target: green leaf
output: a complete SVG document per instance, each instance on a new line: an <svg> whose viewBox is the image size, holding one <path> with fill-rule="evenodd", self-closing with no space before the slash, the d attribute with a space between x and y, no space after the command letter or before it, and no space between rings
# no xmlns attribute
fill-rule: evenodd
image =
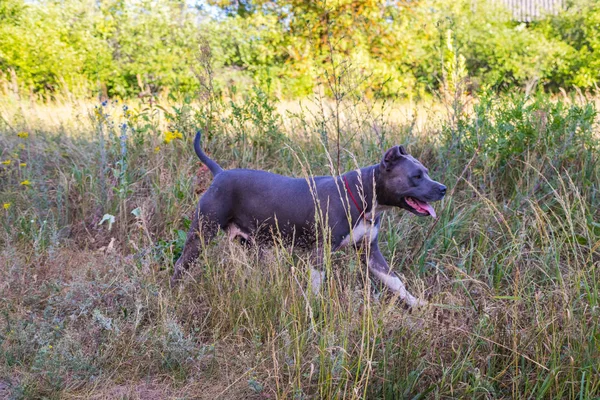
<svg viewBox="0 0 600 400"><path fill-rule="evenodd" d="M108 228L109 232L112 228L113 223L114 225L115 220L115 216L114 216L110 214L105 214L102 219L98 224L98 225L102 225L104 222L108 222Z"/></svg>

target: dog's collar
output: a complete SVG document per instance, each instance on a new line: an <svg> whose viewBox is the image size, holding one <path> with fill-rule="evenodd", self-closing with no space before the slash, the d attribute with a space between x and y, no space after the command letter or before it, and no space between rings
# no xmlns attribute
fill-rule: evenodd
<svg viewBox="0 0 600 400"><path fill-rule="evenodd" d="M354 204L360 213L359 216L359 220L363 217L366 221L366 215L365 211L360 205L357 201L353 194L351 190L347 179L345 175L342 178L345 184L346 190Z"/></svg>

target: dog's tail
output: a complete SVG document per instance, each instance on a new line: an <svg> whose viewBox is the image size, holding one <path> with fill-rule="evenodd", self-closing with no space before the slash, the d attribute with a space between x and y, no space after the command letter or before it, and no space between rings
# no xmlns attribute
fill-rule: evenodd
<svg viewBox="0 0 600 400"><path fill-rule="evenodd" d="M195 137L194 142L194 149L200 161L208 167L214 176L218 174L223 171L223 168L214 161L207 156L203 151L200 144L201 140L201 135L202 131L198 130Z"/></svg>

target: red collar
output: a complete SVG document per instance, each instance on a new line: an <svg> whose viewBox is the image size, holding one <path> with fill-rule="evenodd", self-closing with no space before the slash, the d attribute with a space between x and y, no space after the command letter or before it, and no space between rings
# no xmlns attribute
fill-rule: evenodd
<svg viewBox="0 0 600 400"><path fill-rule="evenodd" d="M360 213L359 215L359 219L361 218L365 218L366 216L364 211L355 198L350 189L350 187L347 179L345 175L342 178L345 184L346 189L351 199Z"/></svg>

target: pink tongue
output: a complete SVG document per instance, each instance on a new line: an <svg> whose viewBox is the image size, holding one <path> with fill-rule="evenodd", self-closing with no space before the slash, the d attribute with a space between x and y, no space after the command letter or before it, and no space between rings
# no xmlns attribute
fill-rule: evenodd
<svg viewBox="0 0 600 400"><path fill-rule="evenodd" d="M436 213L432 206L428 203L426 202L422 202L416 199L412 198L411 199L413 203L421 209L429 213L433 218L437 217Z"/></svg>
<svg viewBox="0 0 600 400"><path fill-rule="evenodd" d="M438 217L437 216L435 211L433 207L428 203L420 203L419 205L428 212L434 218Z"/></svg>

